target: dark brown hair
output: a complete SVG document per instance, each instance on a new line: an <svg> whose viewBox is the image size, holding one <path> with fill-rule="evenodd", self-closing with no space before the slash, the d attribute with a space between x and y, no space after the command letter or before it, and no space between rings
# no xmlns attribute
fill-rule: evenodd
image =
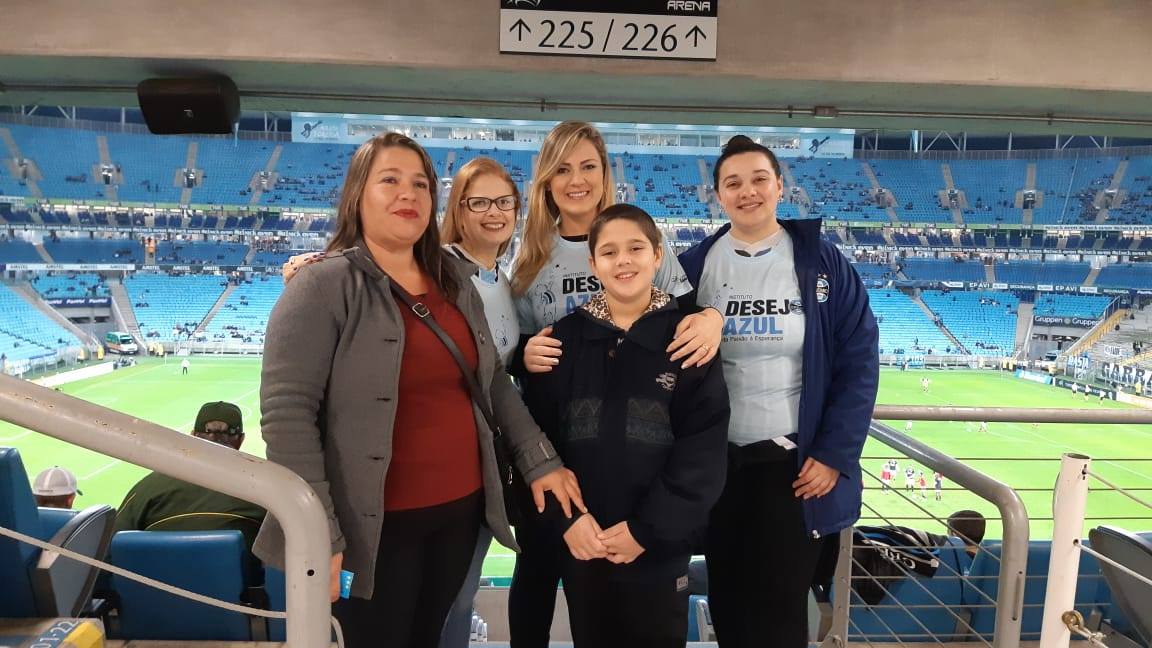
<svg viewBox="0 0 1152 648"><path fill-rule="evenodd" d="M768 158L776 176L782 179L782 173L780 164L774 153L767 147L755 142L745 135L735 135L721 148L721 154L717 159L713 169L713 190L718 191L721 168L724 162L734 155L745 153L759 153L764 155Z"/></svg>
<svg viewBox="0 0 1152 648"><path fill-rule="evenodd" d="M395 147L405 148L414 152L420 157L424 171L429 183L431 214L428 225L421 237L413 246L414 254L418 267L428 275L448 300L455 300L459 291L459 283L440 244L439 229L436 225L438 209L438 179L433 161L423 147L410 138L400 133L389 132L375 136L359 147L350 162L339 202L336 230L328 244L327 251L340 251L356 246L363 233L360 210L360 204L366 187L371 166L377 154L384 149Z"/></svg>
<svg viewBox="0 0 1152 648"><path fill-rule="evenodd" d="M986 518L980 513L973 510L960 510L951 514L947 520L947 527L950 534L960 538L968 545L978 545L983 539L986 532Z"/></svg>
<svg viewBox="0 0 1152 648"><path fill-rule="evenodd" d="M595 248L601 231L607 223L617 220L626 220L636 224L652 244L654 251L659 251L661 248L662 234L650 215L644 210L634 205L623 203L618 203L605 209L598 214L591 224L588 235L588 244L591 255L595 257Z"/></svg>

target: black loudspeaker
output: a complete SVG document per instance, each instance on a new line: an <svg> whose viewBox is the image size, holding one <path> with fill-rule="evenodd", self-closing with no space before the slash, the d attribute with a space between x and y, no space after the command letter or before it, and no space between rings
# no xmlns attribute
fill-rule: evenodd
<svg viewBox="0 0 1152 648"><path fill-rule="evenodd" d="M137 88L139 104L149 130L155 134L231 134L240 114L240 101L237 87L233 81L226 77L208 77L183 79L149 79L141 82Z"/></svg>

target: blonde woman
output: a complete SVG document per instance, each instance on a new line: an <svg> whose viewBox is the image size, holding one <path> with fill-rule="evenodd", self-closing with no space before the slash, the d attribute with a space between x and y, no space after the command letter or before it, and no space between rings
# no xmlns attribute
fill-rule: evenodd
<svg viewBox="0 0 1152 648"><path fill-rule="evenodd" d="M513 373L541 373L551 371L564 357L560 341L550 337L552 324L584 305L603 288L590 269L587 239L594 218L614 201L615 188L605 143L600 133L589 123L571 121L558 124L543 141L528 199L526 227L512 276L512 287L518 312L523 351L510 366ZM510 639L514 648L542 648L548 644L561 561L567 550L544 525L533 519L515 528L522 550L517 559L509 602ZM683 367L702 366L714 357L721 338L722 318L718 311L707 309L681 319L669 349L672 361L682 361ZM674 297L682 297L692 290L669 245L663 242L664 262L654 276L653 285Z"/></svg>

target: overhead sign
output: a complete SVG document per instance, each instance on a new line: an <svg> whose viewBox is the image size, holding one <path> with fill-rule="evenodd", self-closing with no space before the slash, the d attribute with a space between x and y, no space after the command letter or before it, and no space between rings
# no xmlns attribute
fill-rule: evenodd
<svg viewBox="0 0 1152 648"><path fill-rule="evenodd" d="M700 60L716 60L718 0L500 0L500 52L504 53Z"/></svg>

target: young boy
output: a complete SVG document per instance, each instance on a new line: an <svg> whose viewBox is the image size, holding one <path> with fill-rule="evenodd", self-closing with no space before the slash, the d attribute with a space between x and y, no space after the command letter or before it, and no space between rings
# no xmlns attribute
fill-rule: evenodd
<svg viewBox="0 0 1152 648"><path fill-rule="evenodd" d="M728 394L718 358L703 367L684 369L664 352L685 314L667 294L651 286L662 254L659 231L649 215L637 207L617 203L596 217L589 232L590 263L604 290L553 326L553 337L563 342L564 358L551 372L530 375L525 381L525 399L536 420L579 479L588 513L564 519L552 500L545 514L569 549L562 571L574 643L577 648L628 646L685 646L688 609L687 566L693 550L724 487L727 466Z"/></svg>

